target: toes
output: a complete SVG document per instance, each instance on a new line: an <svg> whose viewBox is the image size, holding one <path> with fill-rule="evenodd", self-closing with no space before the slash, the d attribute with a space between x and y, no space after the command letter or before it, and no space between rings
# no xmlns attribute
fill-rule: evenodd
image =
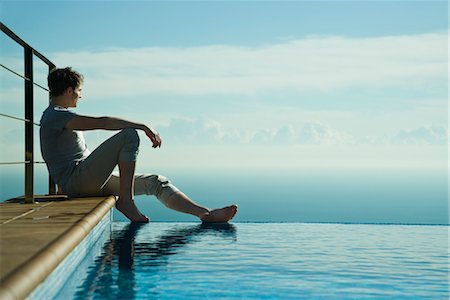
<svg viewBox="0 0 450 300"><path fill-rule="evenodd" d="M229 219L230 220L236 215L237 211L237 207L238 206L234 205L232 207L232 213Z"/></svg>
<svg viewBox="0 0 450 300"><path fill-rule="evenodd" d="M229 207L231 211L231 215L229 219L232 219L236 214L238 209L237 205L232 205L228 207L228 209Z"/></svg>

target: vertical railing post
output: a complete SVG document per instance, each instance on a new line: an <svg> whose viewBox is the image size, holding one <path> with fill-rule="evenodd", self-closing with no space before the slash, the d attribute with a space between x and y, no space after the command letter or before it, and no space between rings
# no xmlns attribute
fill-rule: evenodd
<svg viewBox="0 0 450 300"><path fill-rule="evenodd" d="M25 119L29 120L25 124L25 196L25 203L34 203L34 181L33 183L34 175L34 149L33 145L34 141L33 136L34 135L33 128L34 117L33 114L33 51L31 47L24 47L24 53L25 77L30 80L24 80L25 84Z"/></svg>
<svg viewBox="0 0 450 300"><path fill-rule="evenodd" d="M48 180L49 186L48 185L49 191L49 195L55 195L57 191L56 190L56 185L51 176L49 172ZM55 65L49 64L49 74L55 67ZM50 97L50 90L49 92L49 104L51 100Z"/></svg>
<svg viewBox="0 0 450 300"><path fill-rule="evenodd" d="M34 131L33 124L34 126L33 98L34 100L33 89L34 84L33 75L33 59L35 56L41 60L49 66L49 73L55 66L53 63L40 53L34 49L19 37L1 22L0 23L0 30L3 32L18 44L24 48L24 68L25 74L22 76L16 73L19 77L24 77L25 105L25 173L25 203L34 203L36 198L34 194ZM49 174L49 194L56 194L56 187L52 179ZM6 70L8 68L2 65Z"/></svg>

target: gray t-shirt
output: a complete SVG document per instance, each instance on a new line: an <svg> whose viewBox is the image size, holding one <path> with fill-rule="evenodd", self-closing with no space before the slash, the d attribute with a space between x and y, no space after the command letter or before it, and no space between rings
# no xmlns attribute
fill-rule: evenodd
<svg viewBox="0 0 450 300"><path fill-rule="evenodd" d="M82 132L65 128L65 126L76 114L63 107L50 105L43 113L40 123L40 140L42 156L46 163L51 176L56 184L66 184L76 165L91 153L87 148Z"/></svg>

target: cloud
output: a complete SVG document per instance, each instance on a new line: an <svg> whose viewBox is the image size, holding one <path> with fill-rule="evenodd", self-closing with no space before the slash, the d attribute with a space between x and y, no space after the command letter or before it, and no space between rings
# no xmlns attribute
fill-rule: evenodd
<svg viewBox="0 0 450 300"><path fill-rule="evenodd" d="M450 134L448 127L440 125L425 125L410 129L402 129L392 134L386 134L379 136L367 136L356 139L358 144L376 146L384 146L389 145L402 146L424 146L428 145L433 146L442 146L448 144Z"/></svg>
<svg viewBox="0 0 450 300"><path fill-rule="evenodd" d="M252 131L241 129L224 129L220 123L216 122L208 122L203 119L197 119L191 120L187 119L175 118L170 121L168 125L158 126L158 130L166 142L172 144L187 144L191 145L200 144L262 144L285 145L303 144L318 145L343 144L349 144L353 143L355 139L349 134L336 130L324 124L317 122L306 123L302 128L296 128L291 125L286 125L279 128L263 129Z"/></svg>
<svg viewBox="0 0 450 300"><path fill-rule="evenodd" d="M326 145L337 144L353 144L355 139L351 135L332 128L325 124L318 122L309 122L304 124L301 128L296 128L290 125L283 126L278 129L264 129L256 132L250 142L257 144L263 143L280 144Z"/></svg>
<svg viewBox="0 0 450 300"><path fill-rule="evenodd" d="M298 137L299 143L304 144L350 144L354 143L354 137L347 133L339 131L321 123L316 122L306 124L300 131Z"/></svg>
<svg viewBox="0 0 450 300"><path fill-rule="evenodd" d="M349 146L356 145L386 146L391 145L444 145L448 142L449 132L445 126L429 126L425 125L411 130L401 130L393 134L387 135L358 137L343 131L333 128L326 124L319 122L305 122L302 126L284 125L278 128L264 128L256 130L236 129L225 129L220 123L207 121L203 119L190 119L174 118L166 125L159 125L158 129L166 143L177 145L181 144L186 145L230 145L234 144L263 145L321 145L325 146L330 145L345 145Z"/></svg>
<svg viewBox="0 0 450 300"><path fill-rule="evenodd" d="M249 142L255 144L268 144L266 143L275 144L293 144L297 142L298 138L296 130L292 125L286 125L276 129L262 129L255 132Z"/></svg>
<svg viewBox="0 0 450 300"><path fill-rule="evenodd" d="M365 136L358 139L357 141L359 144L375 146L380 145L388 145L390 142L391 137L387 135L383 135L381 136Z"/></svg>
<svg viewBox="0 0 450 300"><path fill-rule="evenodd" d="M275 133L273 129L261 129L256 132L253 137L252 137L250 142L254 144L262 144L271 143L275 135Z"/></svg>
<svg viewBox="0 0 450 300"><path fill-rule="evenodd" d="M406 145L446 145L449 140L449 131L447 127L441 126L423 126L414 129L408 130L402 130L395 135L390 139L391 143L395 144Z"/></svg>
<svg viewBox="0 0 450 300"><path fill-rule="evenodd" d="M150 47L133 49L119 48L108 49L91 52L60 52L49 55L54 62L61 66L71 65L86 75L85 94L94 97L116 97L133 96L151 93L171 93L187 95L228 94L253 94L268 91L286 90L301 91L330 91L352 87L370 87L374 88L398 86L427 86L431 84L446 85L447 71L447 33L431 33L427 34L362 38L354 38L335 36L312 36L280 43L253 47L247 47L231 45L209 45L197 47Z"/></svg>
<svg viewBox="0 0 450 300"><path fill-rule="evenodd" d="M158 130L165 142L172 144L216 144L221 142L223 134L219 124L209 123L202 119L188 120L190 119L173 118L167 126L158 126Z"/></svg>

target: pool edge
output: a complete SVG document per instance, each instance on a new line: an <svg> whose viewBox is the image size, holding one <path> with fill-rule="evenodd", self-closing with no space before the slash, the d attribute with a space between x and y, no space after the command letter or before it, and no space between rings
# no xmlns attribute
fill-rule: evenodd
<svg viewBox="0 0 450 300"><path fill-rule="evenodd" d="M38 252L25 263L16 269L3 279L0 285L0 299L24 299L42 282L53 272L56 268L71 252L96 226L103 218L114 206L116 199L114 196L109 196L98 204L88 213L47 246Z"/></svg>

